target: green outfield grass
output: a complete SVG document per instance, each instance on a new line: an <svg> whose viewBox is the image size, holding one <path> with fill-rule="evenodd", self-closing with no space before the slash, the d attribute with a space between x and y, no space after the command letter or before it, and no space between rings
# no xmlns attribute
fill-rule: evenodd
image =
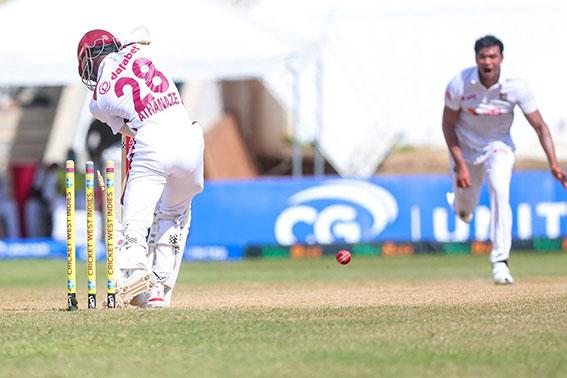
<svg viewBox="0 0 567 378"><path fill-rule="evenodd" d="M0 261L0 377L148 377L153 376L174 377L383 377L567 377L567 255L562 253L537 254L523 252L513 254L512 271L518 283L511 287L495 287L490 280L490 269L486 256L431 256L354 258L349 266L340 266L331 258L312 260L257 260L227 263L204 263L184 264L176 291L177 307L164 310L123 309L119 310L85 310L84 290L79 289L81 310L73 312L64 311L66 296L65 261ZM85 287L84 264L79 264L79 287ZM104 286L101 262L99 266L99 292Z"/></svg>

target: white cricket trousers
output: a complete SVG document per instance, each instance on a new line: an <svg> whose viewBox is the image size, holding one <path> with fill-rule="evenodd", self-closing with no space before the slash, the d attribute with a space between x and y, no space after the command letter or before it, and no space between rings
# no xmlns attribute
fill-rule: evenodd
<svg viewBox="0 0 567 378"><path fill-rule="evenodd" d="M453 190L455 194L454 209L457 214L464 212L471 215L478 203L483 182L486 177L489 190L490 206L490 238L492 242L492 250L489 257L491 263L508 260L510 254L512 235L512 225L513 221L510 203L510 184L515 158L513 151L507 148L495 148L480 159L476 163L467 162L471 178L471 188L457 188L453 160L451 159L450 169L453 185Z"/></svg>
<svg viewBox="0 0 567 378"><path fill-rule="evenodd" d="M203 130L198 122L192 124L177 126L170 126L160 125L160 130L148 128L159 125L152 125L142 128L136 136L133 148L131 164L123 200L123 225L125 233L126 243L142 245L147 249L146 239L154 217L154 212L158 211L163 215L174 217L188 212L188 219L191 219L190 210L193 197L202 191L204 183L203 160L204 147Z"/></svg>

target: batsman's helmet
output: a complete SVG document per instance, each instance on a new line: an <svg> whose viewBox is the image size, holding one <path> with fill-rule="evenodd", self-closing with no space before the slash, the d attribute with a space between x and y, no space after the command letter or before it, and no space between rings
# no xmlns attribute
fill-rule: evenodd
<svg viewBox="0 0 567 378"><path fill-rule="evenodd" d="M79 74L83 82L89 89L93 90L96 85L97 76L97 72L94 72L94 59L102 55L106 55L119 50L121 46L121 42L109 32L101 29L95 29L87 32L81 39L78 45L77 53Z"/></svg>

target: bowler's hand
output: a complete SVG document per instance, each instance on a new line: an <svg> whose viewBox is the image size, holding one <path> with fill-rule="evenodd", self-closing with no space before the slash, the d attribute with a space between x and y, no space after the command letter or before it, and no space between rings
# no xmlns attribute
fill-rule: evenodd
<svg viewBox="0 0 567 378"><path fill-rule="evenodd" d="M455 166L456 180L457 187L462 188L469 188L471 185L471 181L470 174L468 168L466 164Z"/></svg>
<svg viewBox="0 0 567 378"><path fill-rule="evenodd" d="M563 187L567 189L567 173L557 166L553 166L555 167L551 167L551 172L554 177L561 183Z"/></svg>

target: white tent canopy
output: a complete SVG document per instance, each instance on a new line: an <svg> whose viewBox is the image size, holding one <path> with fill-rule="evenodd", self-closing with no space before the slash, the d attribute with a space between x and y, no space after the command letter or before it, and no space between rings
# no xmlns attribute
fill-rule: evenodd
<svg viewBox="0 0 567 378"><path fill-rule="evenodd" d="M326 25L319 19L307 35L303 32L314 14L302 13L303 18L285 16L287 26L283 27L277 13L266 14L265 18L258 14L248 14L214 1L188 0L181 2L164 0L157 6L150 0L99 0L90 8L81 2L73 0L10 0L0 6L0 33L2 40L0 51L0 86L26 86L65 85L79 82L76 59L76 49L78 41L85 31L96 28L110 30L120 39L125 39L134 28L143 24L150 31L154 47L160 55L168 70L177 81L261 78L278 99L292 112L295 125L294 139L302 143L319 142L321 151L342 175L371 175L379 162L377 158L388 146L376 147L372 141L377 135L368 131L378 130L372 116L366 113L345 74L337 65L333 56L323 50L320 39ZM294 21L299 29L294 32ZM341 154L333 153L340 148Z"/></svg>
<svg viewBox="0 0 567 378"><path fill-rule="evenodd" d="M163 1L157 6L155 2L146 0L100 0L90 4L73 0L12 0L0 5L0 86L43 85L63 85L78 82L76 58L77 45L84 32L96 28L107 29L122 40L136 27L142 25L149 29L156 49L166 63L175 80L213 79L258 77L283 61L299 54L306 48L304 41L293 44L266 33L242 20L228 8L203 0Z"/></svg>
<svg viewBox="0 0 567 378"><path fill-rule="evenodd" d="M144 25L150 30L156 48L177 81L261 78L273 94L295 115L296 131L294 138L303 143L317 141L324 155L342 175L371 176L398 135L408 145L444 146L440 123L445 85L461 69L474 64L473 44L475 39L485 34L496 34L506 45L504 67L524 78L533 90L541 110L553 133L560 156L567 148L558 145L567 138L565 97L562 92L567 79L562 73L567 61L567 51L560 42L567 37L563 22L567 14L567 7L562 0L506 0L498 1L482 0L473 4L458 4L450 0L386 2L323 0L278 0L234 1L209 0L163 1L158 5L147 0L100 0L89 7L82 2L73 0L8 0L0 6L0 86L18 86L63 85L78 82L75 53L78 40L87 29L98 28L108 29L122 39L137 26ZM537 138L522 116L518 116L512 131L519 152L542 155Z"/></svg>

